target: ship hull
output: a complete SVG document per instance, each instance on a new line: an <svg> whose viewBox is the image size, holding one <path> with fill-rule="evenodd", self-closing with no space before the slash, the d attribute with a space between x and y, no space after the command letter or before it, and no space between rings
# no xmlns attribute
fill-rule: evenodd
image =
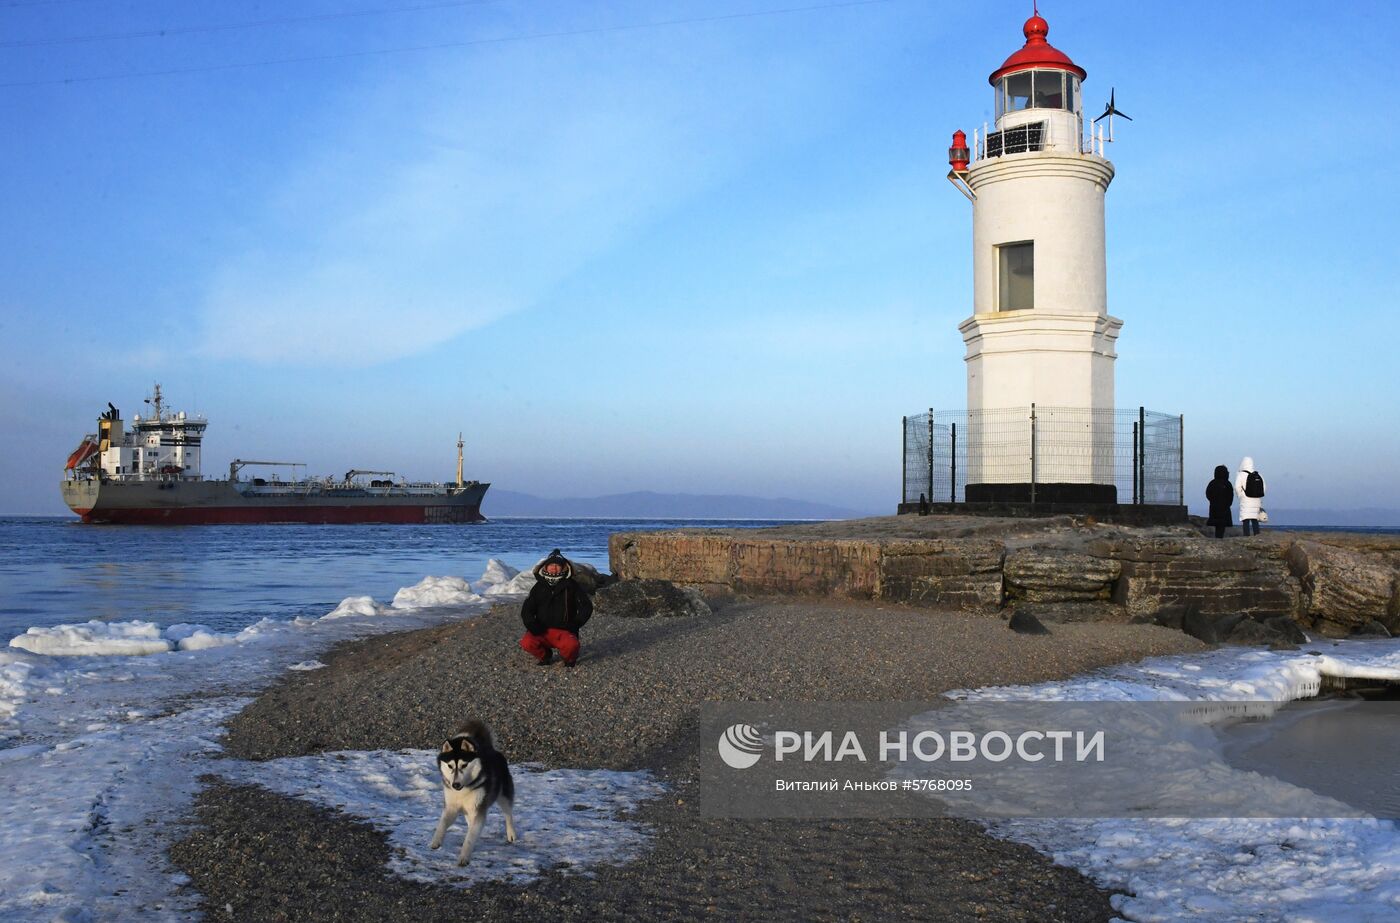
<svg viewBox="0 0 1400 923"><path fill-rule="evenodd" d="M228 481L117 482L113 481L74 480L61 483L64 501L84 522L125 524L178 525L288 523L323 524L439 524L484 522L480 507L489 484L472 483L462 487L409 495L387 491L323 491L259 493Z"/></svg>

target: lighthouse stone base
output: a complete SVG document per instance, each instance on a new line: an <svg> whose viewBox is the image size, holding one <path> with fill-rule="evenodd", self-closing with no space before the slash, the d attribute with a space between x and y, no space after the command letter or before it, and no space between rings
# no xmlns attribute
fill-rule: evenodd
<svg viewBox="0 0 1400 923"><path fill-rule="evenodd" d="M1082 419L1070 441L1075 445L1110 446L1113 432L1115 343L1123 321L1104 314L1026 310L975 314L960 325L966 346L968 416L980 422L968 428L967 499L999 502L1032 500L1032 483L1036 484L1034 499L1055 502L1116 503L1112 454L1099 451L1056 450L1052 442L1044 445L1051 450L1041 454L1040 470L1032 470L1032 453L1008 453L1003 434L996 431L997 412L1035 408L1042 414L1060 410L1058 426L1073 412Z"/></svg>
<svg viewBox="0 0 1400 923"><path fill-rule="evenodd" d="M966 348L969 411L1031 406L1113 409L1115 344L1123 323L1119 318L1099 314L1026 310L974 314L959 326Z"/></svg>

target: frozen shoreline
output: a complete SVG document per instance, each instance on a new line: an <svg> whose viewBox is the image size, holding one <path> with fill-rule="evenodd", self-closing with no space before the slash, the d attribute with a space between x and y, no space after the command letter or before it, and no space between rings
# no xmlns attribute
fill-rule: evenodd
<svg viewBox="0 0 1400 923"><path fill-rule="evenodd" d="M1261 920L1316 921L1380 921L1400 918L1400 831L1394 821L1369 818L1244 818L1192 819L1143 817L1087 820L1007 820L987 824L991 833L1033 846L1117 892L1113 905L1123 920L1148 923L1208 918L1215 923L1250 923ZM1280 704L1317 695L1325 676L1400 681L1400 640L1315 642L1296 652L1226 649L1189 657L1158 658L1101 671L1063 683L953 691L949 697L972 701L1262 701ZM1239 772L1237 785L1251 785L1249 773Z"/></svg>
<svg viewBox="0 0 1400 923"><path fill-rule="evenodd" d="M201 773L210 771L224 722L246 704L249 696L287 671L315 670L315 657L344 640L476 617L487 607L486 596L514 578L513 570L498 564L475 586L458 577L430 577L399 591L388 605L353 597L320 619L261 620L237 632L218 633L200 625L158 626L147 621L93 622L30 629L0 652L0 742L0 760L11 795L0 807L0 852L26 859L0 864L0 916L7 920L185 919L195 911L199 895L187 890L188 878L170 867L163 851L185 819Z"/></svg>

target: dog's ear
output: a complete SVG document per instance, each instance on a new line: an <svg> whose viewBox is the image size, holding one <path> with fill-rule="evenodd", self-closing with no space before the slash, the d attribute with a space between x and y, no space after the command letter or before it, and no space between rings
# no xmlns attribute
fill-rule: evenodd
<svg viewBox="0 0 1400 923"><path fill-rule="evenodd" d="M442 753L446 753L450 752L453 748L453 744L450 739L444 742L439 752Z"/></svg>

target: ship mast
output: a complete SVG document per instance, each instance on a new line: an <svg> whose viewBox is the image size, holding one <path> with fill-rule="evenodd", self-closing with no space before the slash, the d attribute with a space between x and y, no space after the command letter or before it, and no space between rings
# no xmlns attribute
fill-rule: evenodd
<svg viewBox="0 0 1400 923"><path fill-rule="evenodd" d="M163 421L163 400L161 386L158 382L153 385L153 396L144 402L152 404L155 412L155 419L158 423Z"/></svg>
<svg viewBox="0 0 1400 923"><path fill-rule="evenodd" d="M457 466L456 479L458 488L464 486L464 459L463 452L464 446L463 435L459 430L459 437L457 441Z"/></svg>

